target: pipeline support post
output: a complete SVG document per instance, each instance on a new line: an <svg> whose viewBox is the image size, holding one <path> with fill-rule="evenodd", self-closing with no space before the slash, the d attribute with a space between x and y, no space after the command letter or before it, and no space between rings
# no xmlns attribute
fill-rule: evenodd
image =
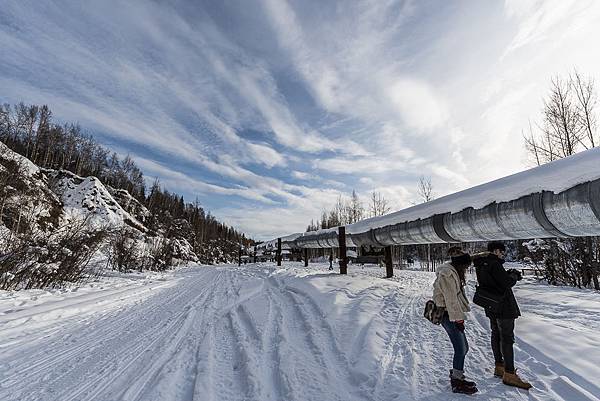
<svg viewBox="0 0 600 401"><path fill-rule="evenodd" d="M276 260L277 258L277 266L281 266L282 258L282 249L281 238L278 238L277 243Z"/></svg>
<svg viewBox="0 0 600 401"><path fill-rule="evenodd" d="M308 267L309 263L308 258L308 248L304 248L303 253L304 251L304 266L307 267Z"/></svg>
<svg viewBox="0 0 600 401"><path fill-rule="evenodd" d="M341 225L338 229L338 236L339 254L339 258L340 274L347 274L347 257L346 242L345 227Z"/></svg>
<svg viewBox="0 0 600 401"><path fill-rule="evenodd" d="M393 277L393 268L392 251L392 247L387 245L384 249L385 260L386 272L386 278L390 278Z"/></svg>

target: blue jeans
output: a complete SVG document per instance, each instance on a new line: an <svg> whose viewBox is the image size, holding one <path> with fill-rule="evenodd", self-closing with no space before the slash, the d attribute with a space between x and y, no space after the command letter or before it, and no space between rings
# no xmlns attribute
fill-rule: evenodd
<svg viewBox="0 0 600 401"><path fill-rule="evenodd" d="M454 350L453 364L453 368L460 371L464 371L464 363L465 357L469 349L468 342L465 333L459 330L455 322L449 320L447 312L443 317L441 324L447 333L453 346Z"/></svg>

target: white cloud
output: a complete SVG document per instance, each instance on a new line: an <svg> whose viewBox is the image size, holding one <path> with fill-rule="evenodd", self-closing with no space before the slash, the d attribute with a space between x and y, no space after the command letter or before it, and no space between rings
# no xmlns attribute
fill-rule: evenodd
<svg viewBox="0 0 600 401"><path fill-rule="evenodd" d="M343 158L331 158L315 160L313 164L314 168L326 173L347 174L360 174L358 173L369 175L393 171L400 171L406 168L407 164L399 160L395 161L385 158L365 157L367 158Z"/></svg>
<svg viewBox="0 0 600 401"><path fill-rule="evenodd" d="M425 82L407 78L402 78L390 85L388 95L391 101L403 118L403 121L411 128L422 130L427 130L441 126L448 119L448 112L443 102Z"/></svg>
<svg viewBox="0 0 600 401"><path fill-rule="evenodd" d="M223 195L233 195L242 197L251 200L259 201L266 204L273 204L277 203L268 198L262 193L250 187L239 187L230 188L205 182L151 160L138 156L134 156L134 160L143 170L147 176L161 177L163 186L171 191L186 192L195 192L199 194L208 195L216 194Z"/></svg>
<svg viewBox="0 0 600 401"><path fill-rule="evenodd" d="M587 9L591 3L585 0L505 0L505 8L508 16L518 20L518 32L507 49L505 55L522 47L530 44L534 44L548 38L550 36L556 36L556 29L561 30L568 29L568 26L575 20L574 16L583 10Z"/></svg>
<svg viewBox="0 0 600 401"><path fill-rule="evenodd" d="M293 171L292 174L293 177L303 180L318 180L319 178L318 176L304 172L300 171Z"/></svg>

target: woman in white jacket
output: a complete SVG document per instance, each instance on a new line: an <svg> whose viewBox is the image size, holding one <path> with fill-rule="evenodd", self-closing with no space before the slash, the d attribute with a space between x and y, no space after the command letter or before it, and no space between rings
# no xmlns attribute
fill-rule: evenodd
<svg viewBox="0 0 600 401"><path fill-rule="evenodd" d="M446 262L438 267L433 288L433 300L437 307L445 307L445 312L441 323L449 337L454 349L453 368L450 372L450 379L453 392L458 393L472 394L478 391L474 382L466 380L464 374L464 360L469 348L467 339L464 332L464 322L466 318L466 312L471 311L464 290L466 272L471 263L470 255L461 251L453 255L450 262Z"/></svg>

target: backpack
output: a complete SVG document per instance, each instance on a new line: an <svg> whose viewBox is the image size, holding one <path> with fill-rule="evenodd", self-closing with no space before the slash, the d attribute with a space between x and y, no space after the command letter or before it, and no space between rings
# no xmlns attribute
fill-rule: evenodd
<svg viewBox="0 0 600 401"><path fill-rule="evenodd" d="M433 300L428 300L425 305L424 316L425 318L434 324L438 325L441 324L445 311L445 307L438 307Z"/></svg>

